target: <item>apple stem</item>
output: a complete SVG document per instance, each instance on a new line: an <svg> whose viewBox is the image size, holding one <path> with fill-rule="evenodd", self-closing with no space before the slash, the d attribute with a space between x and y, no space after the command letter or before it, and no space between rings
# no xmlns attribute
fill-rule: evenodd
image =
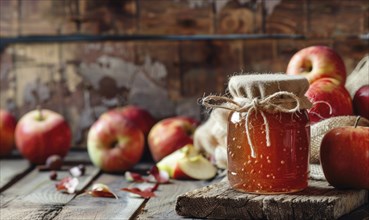
<svg viewBox="0 0 369 220"><path fill-rule="evenodd" d="M37 105L37 109L39 114L38 118L40 121L44 119L43 118L42 109L40 105Z"/></svg>
<svg viewBox="0 0 369 220"><path fill-rule="evenodd" d="M355 121L354 127L356 128L361 117L362 116L357 116L356 120Z"/></svg>

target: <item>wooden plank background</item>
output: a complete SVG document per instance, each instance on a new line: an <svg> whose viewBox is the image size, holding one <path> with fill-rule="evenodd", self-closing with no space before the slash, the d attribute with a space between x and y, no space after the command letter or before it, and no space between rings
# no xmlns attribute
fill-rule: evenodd
<svg viewBox="0 0 369 220"><path fill-rule="evenodd" d="M0 107L10 110L19 118L38 104L63 114L67 119L73 131L73 146L85 148L87 130L101 113L118 105L135 104L147 109L158 119L181 114L201 119L201 109L196 100L208 93L223 93L229 76L237 72L284 72L292 55L302 48L312 45L325 45L333 47L343 57L348 73L352 71L360 59L369 53L369 41L357 39L358 35L369 33L369 4L367 0L342 1L336 0L329 1L309 0L290 1L286 0L220 0L128 0L124 1L114 0L67 0L63 1L41 0L0 0L0 37L11 37L35 35L97 34L122 34L126 35L141 34L163 35L172 34L190 35L195 34L300 34L306 37L301 40L269 39L212 41L162 41L94 42L33 44L21 44L11 45L0 52Z"/></svg>

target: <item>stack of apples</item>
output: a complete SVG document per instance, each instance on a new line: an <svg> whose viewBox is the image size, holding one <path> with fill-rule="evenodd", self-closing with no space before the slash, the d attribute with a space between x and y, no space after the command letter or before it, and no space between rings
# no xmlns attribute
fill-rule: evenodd
<svg viewBox="0 0 369 220"><path fill-rule="evenodd" d="M343 61L339 54L329 47L323 46L310 46L312 47L305 48L297 52L291 59L288 65L286 73L292 75L303 75L308 79L310 86L308 90L305 94L313 104L313 106L309 111L309 116L311 123L316 123L327 118L336 116L351 115L353 114L353 109L352 100L348 91L344 86L346 79L346 69Z"/></svg>
<svg viewBox="0 0 369 220"><path fill-rule="evenodd" d="M172 179L193 179L202 180L209 179L215 176L217 172L216 167L205 157L201 153L193 144L193 135L199 123L195 120L188 117L178 116L159 121L151 130L148 137L149 146L154 159L157 163L159 170L167 172Z"/></svg>
<svg viewBox="0 0 369 220"><path fill-rule="evenodd" d="M113 109L101 115L89 130L87 143L89 156L94 165L106 172L119 173L129 170L140 161L145 150L149 151L154 161L160 170L167 171L171 178L180 179L207 179L209 175L214 176L215 167L192 146L193 141L192 136L198 125L197 121L191 118L182 116L178 116L166 118L157 122L148 111L136 106L127 106L119 108ZM209 166L212 172L208 172ZM147 141L148 149L145 148ZM184 153L190 151L192 153Z"/></svg>
<svg viewBox="0 0 369 220"><path fill-rule="evenodd" d="M88 133L87 142L88 154L93 164L104 171L114 173L123 172L131 168L140 161L145 149L145 138L148 133L155 122L155 120L149 112L137 106L132 105L116 108L108 111L102 114L98 119L91 127Z"/></svg>
<svg viewBox="0 0 369 220"><path fill-rule="evenodd" d="M323 46L312 46L298 51L291 59L288 65L286 73L293 75L305 75L311 85L305 94L314 105L309 111L309 116L312 123L316 123L327 118L338 116L351 115L355 114L359 116L369 118L369 85L362 86L355 94L353 100L345 87L346 75L346 68L339 54L329 47ZM328 182L332 185L339 188L350 188L369 189L369 127L362 127L356 126L337 127L330 130L323 138L320 149L320 159L324 174Z"/></svg>

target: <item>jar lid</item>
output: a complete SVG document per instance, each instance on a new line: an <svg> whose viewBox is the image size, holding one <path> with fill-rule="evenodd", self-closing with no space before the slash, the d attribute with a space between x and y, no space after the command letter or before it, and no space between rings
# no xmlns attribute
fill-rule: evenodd
<svg viewBox="0 0 369 220"><path fill-rule="evenodd" d="M236 102L240 99L244 99L246 98L251 100L256 98L260 99L264 99L267 97L279 92L284 91L292 93L298 97L300 102L300 109L306 109L310 108L312 104L307 98L305 94L309 87L309 82L305 77L296 75L276 74L249 74L247 75L236 75L231 77L229 81L228 89L233 98ZM283 97L279 97L279 99L283 99Z"/></svg>

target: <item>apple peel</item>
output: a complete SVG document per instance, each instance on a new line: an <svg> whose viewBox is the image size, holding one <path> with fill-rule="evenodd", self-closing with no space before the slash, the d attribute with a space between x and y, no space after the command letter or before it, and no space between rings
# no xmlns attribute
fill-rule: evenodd
<svg viewBox="0 0 369 220"><path fill-rule="evenodd" d="M160 170L159 169L157 166L154 166L150 169L149 174L148 180L149 182L164 183L168 183L170 178L168 172Z"/></svg>
<svg viewBox="0 0 369 220"><path fill-rule="evenodd" d="M142 190L141 189L136 187L130 188L123 188L120 190L132 193L137 195L143 198L147 199L156 196L154 192L155 191L156 191L159 185L159 183L156 183L153 187L149 187Z"/></svg>
<svg viewBox="0 0 369 220"><path fill-rule="evenodd" d="M146 180L138 173L127 171L125 173L125 179L130 182L145 182Z"/></svg>
<svg viewBox="0 0 369 220"><path fill-rule="evenodd" d="M70 194L76 193L75 192L77 187L79 183L79 180L76 178L69 177L65 177L57 183L55 185L57 190L60 191L64 191Z"/></svg>
<svg viewBox="0 0 369 220"><path fill-rule="evenodd" d="M118 199L118 196L112 192L108 186L104 184L100 183L96 183L92 186L91 190L86 193L94 197L98 197L113 198Z"/></svg>

